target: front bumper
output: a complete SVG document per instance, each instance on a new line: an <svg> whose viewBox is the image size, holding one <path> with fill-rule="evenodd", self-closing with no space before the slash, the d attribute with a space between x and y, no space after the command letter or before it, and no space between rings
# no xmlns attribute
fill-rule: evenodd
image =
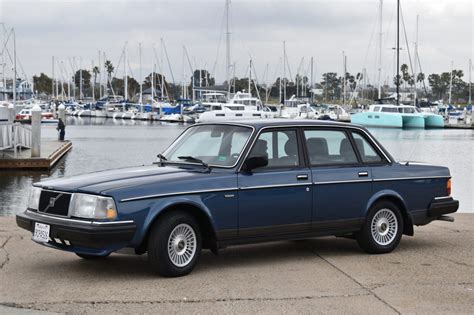
<svg viewBox="0 0 474 315"><path fill-rule="evenodd" d="M16 221L18 226L31 232L34 232L35 222L42 223L50 225L50 242L41 244L48 246L70 251L91 254L106 254L126 246L132 239L136 230L136 224L132 221L108 221L106 222L74 219L45 215L28 210L24 211L26 212L16 215Z"/></svg>

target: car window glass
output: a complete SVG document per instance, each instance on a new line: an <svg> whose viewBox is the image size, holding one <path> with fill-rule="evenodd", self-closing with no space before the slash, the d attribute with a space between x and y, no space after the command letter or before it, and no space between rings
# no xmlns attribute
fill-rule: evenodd
<svg viewBox="0 0 474 315"><path fill-rule="evenodd" d="M377 152L374 148L361 134L354 132L352 134L356 145L360 155L363 162L368 163L381 162L382 158Z"/></svg>
<svg viewBox="0 0 474 315"><path fill-rule="evenodd" d="M299 160L297 138L295 130L281 130L277 131L270 131L261 133L254 145L248 157L259 156L264 156L268 157L268 164L265 168L278 167L294 167L299 165Z"/></svg>
<svg viewBox="0 0 474 315"><path fill-rule="evenodd" d="M350 164L354 164L358 163L357 157L350 141L345 132L333 130L307 130L304 132L310 161L311 165L327 165Z"/></svg>

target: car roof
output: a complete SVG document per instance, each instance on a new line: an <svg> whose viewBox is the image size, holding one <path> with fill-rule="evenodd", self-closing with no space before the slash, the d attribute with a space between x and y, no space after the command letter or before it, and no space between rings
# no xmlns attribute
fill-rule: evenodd
<svg viewBox="0 0 474 315"><path fill-rule="evenodd" d="M228 121L203 123L204 124L221 124L238 125L242 125L255 128L256 130L266 127L304 126L329 126L333 127L335 126L346 127L353 126L365 129L361 126L353 124L333 121L323 120L296 119L295 119L245 119Z"/></svg>

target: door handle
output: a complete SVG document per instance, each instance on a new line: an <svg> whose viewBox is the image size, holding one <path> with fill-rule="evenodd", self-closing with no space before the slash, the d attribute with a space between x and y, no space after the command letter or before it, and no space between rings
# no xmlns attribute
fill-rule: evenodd
<svg viewBox="0 0 474 315"><path fill-rule="evenodd" d="M361 177L367 177L369 175L367 171L361 171L363 172L358 172L358 176Z"/></svg>
<svg viewBox="0 0 474 315"><path fill-rule="evenodd" d="M296 176L297 180L308 180L308 175L306 174L301 174Z"/></svg>

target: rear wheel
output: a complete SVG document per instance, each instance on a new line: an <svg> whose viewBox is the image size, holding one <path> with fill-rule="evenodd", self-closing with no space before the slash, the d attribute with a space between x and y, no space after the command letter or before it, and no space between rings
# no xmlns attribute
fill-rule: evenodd
<svg viewBox="0 0 474 315"><path fill-rule="evenodd" d="M403 220L400 211L396 205L388 201L381 201L372 206L369 212L364 225L361 231L355 236L360 247L367 252L376 254L392 252L397 247L401 239L403 230Z"/></svg>
<svg viewBox="0 0 474 315"><path fill-rule="evenodd" d="M195 218L183 212L177 212L166 215L153 225L148 243L148 259L153 270L159 274L168 277L177 277L186 275L192 271L198 260L201 252L202 242L199 226Z"/></svg>

